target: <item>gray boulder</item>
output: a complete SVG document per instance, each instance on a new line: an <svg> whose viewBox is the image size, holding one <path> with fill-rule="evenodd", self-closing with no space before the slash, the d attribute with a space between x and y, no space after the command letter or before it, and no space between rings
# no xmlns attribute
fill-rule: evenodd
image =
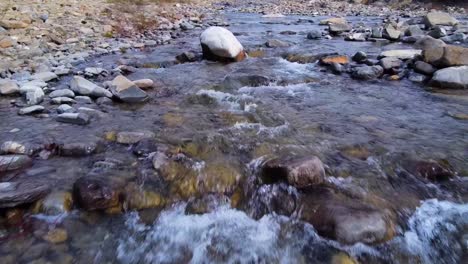
<svg viewBox="0 0 468 264"><path fill-rule="evenodd" d="M458 20L453 17L447 13L438 11L433 11L429 13L424 17L424 23L426 27L427 28L431 28L438 25L453 26L457 24L458 24Z"/></svg>
<svg viewBox="0 0 468 264"><path fill-rule="evenodd" d="M20 92L20 89L16 82L12 80L6 79L0 79L0 95L8 95L18 93Z"/></svg>
<svg viewBox="0 0 468 264"><path fill-rule="evenodd" d="M414 70L415 72L427 75L432 75L437 69L430 64L423 61L417 61L414 65Z"/></svg>
<svg viewBox="0 0 468 264"><path fill-rule="evenodd" d="M352 70L351 75L353 78L363 80L368 80L375 79L379 77L383 74L384 70L381 66L377 65L375 66L365 66L357 67Z"/></svg>

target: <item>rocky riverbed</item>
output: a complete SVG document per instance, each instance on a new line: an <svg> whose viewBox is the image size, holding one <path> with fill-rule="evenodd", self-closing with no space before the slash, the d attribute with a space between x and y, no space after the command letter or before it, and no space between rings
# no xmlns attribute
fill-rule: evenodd
<svg viewBox="0 0 468 264"><path fill-rule="evenodd" d="M203 5L169 3L156 27L149 27L132 37L117 23L109 4L98 1L81 5L44 1L42 5L19 5L3 20L4 36L14 43L1 49L4 58L0 86L0 263L380 263L465 263L468 259L467 239L468 221L468 143L467 139L468 101L468 17L460 13L422 10L408 14L373 6L385 15L322 16L325 8L307 15L288 15L283 4L260 15L251 5L205 2L214 12L202 15ZM58 22L64 27L63 43L52 40ZM42 16L55 5L67 15ZM86 9L107 11L107 18L88 15ZM33 17L29 22L19 17L19 13ZM71 17L77 18L78 25L69 22ZM30 42L17 40L30 36Z"/></svg>

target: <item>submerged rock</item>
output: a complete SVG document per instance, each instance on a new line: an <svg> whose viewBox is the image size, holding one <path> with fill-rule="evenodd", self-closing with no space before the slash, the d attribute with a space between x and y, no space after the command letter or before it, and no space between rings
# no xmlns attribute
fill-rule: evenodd
<svg viewBox="0 0 468 264"><path fill-rule="evenodd" d="M468 89L468 66L460 66L458 67L451 67L439 70L435 72L431 81L431 85L434 85L443 88L466 89Z"/></svg>
<svg viewBox="0 0 468 264"><path fill-rule="evenodd" d="M69 212L73 209L73 200L71 192L60 191L58 192L53 192L49 194L41 201L39 206L40 208L40 212L49 215L56 215Z"/></svg>
<svg viewBox="0 0 468 264"><path fill-rule="evenodd" d="M269 39L265 44L266 47L271 48L276 48L287 47L291 46L291 44L287 42L276 39Z"/></svg>
<svg viewBox="0 0 468 264"><path fill-rule="evenodd" d="M307 39L312 39L310 40L318 39L322 38L322 32L318 29L314 29L310 31L309 31L307 35Z"/></svg>
<svg viewBox="0 0 468 264"><path fill-rule="evenodd" d="M262 179L267 183L286 181L291 185L300 188L323 183L325 180L325 173L324 166L320 159L314 156L297 159L287 160L281 160L277 159L271 160L265 163L262 168L261 175Z"/></svg>
<svg viewBox="0 0 468 264"><path fill-rule="evenodd" d="M121 192L117 190L107 181L103 179L89 176L79 178L74 184L73 187L73 197L78 206L84 209L89 211L96 210L103 210L116 207L119 205Z"/></svg>
<svg viewBox="0 0 468 264"><path fill-rule="evenodd" d="M217 27L213 26L208 28L201 34L200 39L201 44L204 58L209 60L220 61L242 61L246 56L243 47L234 35L230 31L226 29L221 27Z"/></svg>
<svg viewBox="0 0 468 264"><path fill-rule="evenodd" d="M258 219L265 215L275 213L281 215L290 216L299 208L298 199L298 195L294 187L286 185L285 183L281 183L277 184L270 184L262 185L257 189L254 192L248 203L248 209L249 213L253 218Z"/></svg>
<svg viewBox="0 0 468 264"><path fill-rule="evenodd" d="M141 188L135 184L128 184L125 189L125 204L128 210L139 210L153 208L160 208L165 205L165 201L164 197L160 194L152 191L145 190Z"/></svg>
<svg viewBox="0 0 468 264"><path fill-rule="evenodd" d="M454 172L449 164L442 164L438 162L431 160L427 161L421 160L409 160L404 162L403 166L408 172L416 176L432 181L436 181L436 182L449 180L455 176Z"/></svg>

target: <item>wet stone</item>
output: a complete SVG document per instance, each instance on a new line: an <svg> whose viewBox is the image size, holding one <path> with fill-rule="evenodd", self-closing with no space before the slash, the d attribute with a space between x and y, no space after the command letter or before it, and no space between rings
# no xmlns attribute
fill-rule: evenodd
<svg viewBox="0 0 468 264"><path fill-rule="evenodd" d="M25 155L0 155L0 172L11 171L20 169L28 167L32 164L32 159Z"/></svg>
<svg viewBox="0 0 468 264"><path fill-rule="evenodd" d="M79 76L74 76L71 82L70 83L70 89L76 93L81 95L85 95L95 97L112 97L112 93L109 91Z"/></svg>
<svg viewBox="0 0 468 264"><path fill-rule="evenodd" d="M84 156L88 156L93 154L97 152L98 145L95 143L66 143L62 145L61 145L59 149L59 151L60 155L65 156L79 157Z"/></svg>
<svg viewBox="0 0 468 264"><path fill-rule="evenodd" d="M14 182L4 182L0 183L0 208L8 208L15 207L20 205L32 203L40 199L46 195L49 191L49 187L48 185L30 180L24 180L26 181Z"/></svg>
<svg viewBox="0 0 468 264"><path fill-rule="evenodd" d="M261 175L262 179L267 183L283 181L287 181L289 184L299 188L307 187L307 186L320 184L325 181L325 172L323 163L317 157L311 156L313 157L308 157L296 159L290 159L282 160L276 159L268 161L263 165Z"/></svg>
<svg viewBox="0 0 468 264"><path fill-rule="evenodd" d="M89 123L90 119L88 115L87 114L79 113L64 113L58 115L56 120L59 122L66 123L74 124L79 125L85 125Z"/></svg>
<svg viewBox="0 0 468 264"><path fill-rule="evenodd" d="M361 51L357 52L354 56L353 54L352 60L359 63L364 62L367 58L367 54L365 52Z"/></svg>
<svg viewBox="0 0 468 264"><path fill-rule="evenodd" d="M3 143L2 143L0 147L0 154L28 154L29 150L24 144L18 142L12 141L7 141Z"/></svg>
<svg viewBox="0 0 468 264"><path fill-rule="evenodd" d="M302 206L302 212L301 219L310 223L314 226L320 235L333 239L345 244L354 244L358 242L369 244L374 244L383 242L392 238L394 234L394 224L391 216L386 214L378 209L346 196L342 196L331 189L326 187L311 187L301 192L301 196L300 206Z"/></svg>
<svg viewBox="0 0 468 264"><path fill-rule="evenodd" d="M74 184L73 187L73 199L77 205L85 210L91 211L96 210L103 210L115 207L119 205L121 193L112 186L107 180L99 178L92 176L80 177Z"/></svg>

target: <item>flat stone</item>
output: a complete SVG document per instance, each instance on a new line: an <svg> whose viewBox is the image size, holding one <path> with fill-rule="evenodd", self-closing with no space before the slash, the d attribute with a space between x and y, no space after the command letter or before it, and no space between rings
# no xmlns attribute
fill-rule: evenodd
<svg viewBox="0 0 468 264"><path fill-rule="evenodd" d="M93 102L91 98L87 96L77 96L74 98L76 102L87 104L92 104ZM103 98L108 98L106 97L100 97Z"/></svg>
<svg viewBox="0 0 468 264"><path fill-rule="evenodd" d="M68 97L72 98L75 97L75 93L72 90L68 89L58 89L60 90L56 90L50 93L49 96L50 98L63 97Z"/></svg>
<svg viewBox="0 0 468 264"><path fill-rule="evenodd" d="M39 72L41 73L37 73L32 76L32 79L39 80L46 82L53 80L58 78L58 77L55 73L51 72Z"/></svg>
<svg viewBox="0 0 468 264"><path fill-rule="evenodd" d="M60 155L63 156L68 156L77 157L88 156L94 154L97 150L97 144L93 142L87 142L83 143L79 142L80 143L66 143L60 146L59 151Z"/></svg>
<svg viewBox="0 0 468 264"><path fill-rule="evenodd" d="M27 167L31 165L32 163L32 159L25 155L1 155L0 158L0 172L10 171L19 169Z"/></svg>
<svg viewBox="0 0 468 264"><path fill-rule="evenodd" d="M335 23L331 23L330 25L329 23L329 30L330 34L335 35L337 35L341 33L351 31L352 27L348 24Z"/></svg>
<svg viewBox="0 0 468 264"><path fill-rule="evenodd" d="M81 95L85 95L95 97L112 97L112 93L109 91L79 76L74 76L71 82L70 83L70 87L72 91Z"/></svg>
<svg viewBox="0 0 468 264"><path fill-rule="evenodd" d="M88 124L90 119L88 115L81 113L64 113L58 115L56 120L59 122L74 124L79 125L84 125Z"/></svg>
<svg viewBox="0 0 468 264"><path fill-rule="evenodd" d="M7 79L0 79L0 95L9 95L17 93L21 92L20 91L20 89L18 85L15 81Z"/></svg>
<svg viewBox="0 0 468 264"><path fill-rule="evenodd" d="M57 105L66 104L73 104L77 102L73 99L68 97L56 97L51 100L52 105L53 104L59 104Z"/></svg>
<svg viewBox="0 0 468 264"><path fill-rule="evenodd" d="M27 115L39 113L43 112L46 109L42 106L38 105L33 105L35 106L24 107L26 108L21 108L18 112L19 115Z"/></svg>
<svg viewBox="0 0 468 264"><path fill-rule="evenodd" d="M406 49L408 50L392 50L384 51L379 55L382 57L395 57L402 60L411 59L416 58L414 57L419 56L422 54L422 50L410 49Z"/></svg>
<svg viewBox="0 0 468 264"><path fill-rule="evenodd" d="M32 181L25 181L23 182L3 182L0 187L0 208L10 208L15 207L20 205L32 203L40 199L46 195L49 191L49 185Z"/></svg>
<svg viewBox="0 0 468 264"><path fill-rule="evenodd" d="M338 24L346 24L348 23L346 19L341 17L334 17L330 18L324 19L319 22L319 25L323 25Z"/></svg>
<svg viewBox="0 0 468 264"><path fill-rule="evenodd" d="M116 137L116 141L119 143L124 144L134 144L144 139L152 138L156 135L155 134L149 131L145 131L139 132L140 131L132 132L121 132L117 133Z"/></svg>
<svg viewBox="0 0 468 264"><path fill-rule="evenodd" d="M29 24L22 21L12 20L6 20L6 19L0 21L0 27L2 27L9 30L12 29L19 29L26 28L30 25Z"/></svg>

